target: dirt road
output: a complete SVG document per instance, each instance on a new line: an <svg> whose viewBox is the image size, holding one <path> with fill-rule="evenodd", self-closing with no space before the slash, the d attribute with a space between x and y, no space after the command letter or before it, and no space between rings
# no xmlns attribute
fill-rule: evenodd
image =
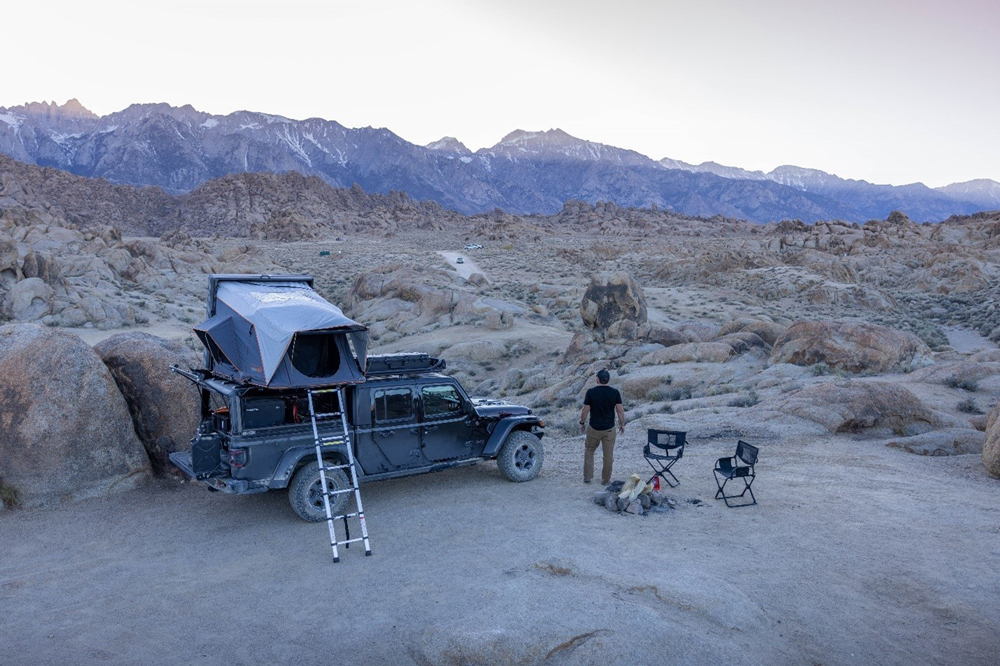
<svg viewBox="0 0 1000 666"><path fill-rule="evenodd" d="M0 513L0 664L27 664L496 663L835 664L996 664L1000 624L1000 580L996 576L1000 485L987 477L977 456L917 457L874 443L827 439L763 444L756 487L760 506L729 510L713 499L712 463L734 445L729 438L695 439L675 469L683 484L670 492L680 508L643 518L614 515L590 501L595 487L580 482L580 438L549 441L543 476L525 485L503 481L492 463L426 476L382 482L363 487L374 556L352 549L332 565L324 526L295 520L282 492L236 498L168 480L131 493L48 509ZM640 453L647 423L635 421L619 440L616 478L646 469Z"/></svg>
<svg viewBox="0 0 1000 666"><path fill-rule="evenodd" d="M463 279L468 279L472 274L477 272L485 274L479 266L469 257L468 253L463 252L440 251L437 253L445 258L450 266L456 270ZM459 257L463 258L463 263L456 263Z"/></svg>

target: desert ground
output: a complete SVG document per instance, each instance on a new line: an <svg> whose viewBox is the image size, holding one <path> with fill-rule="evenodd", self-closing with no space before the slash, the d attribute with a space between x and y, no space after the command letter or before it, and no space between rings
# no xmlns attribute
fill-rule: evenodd
<svg viewBox="0 0 1000 666"><path fill-rule="evenodd" d="M754 228L738 223L699 221L614 233L598 223L572 228L531 220L498 225L490 237L479 227L350 234L293 241L204 240L236 265L250 255L256 271L312 273L322 294L372 330L373 352L424 351L441 356L471 395L501 397L530 407L546 419L544 467L538 479L521 485L502 480L493 463L361 486L374 555L353 547L332 564L325 525L296 519L282 491L243 497L211 493L168 472L119 492L0 510L0 663L371 663L474 664L500 663L997 664L1000 653L1000 482L983 466L988 414L1000 399L1000 355L992 329L997 296L996 240L975 220L931 230L904 220L878 222L866 242L857 228ZM582 393L603 366L623 393L628 423L616 446L614 479L650 473L641 453L648 428L686 430L689 444L674 469L682 484L665 492L675 507L640 517L610 512L592 501L599 485L582 483L583 438L576 427ZM173 263L170 283L134 296L140 316L128 325L55 323L93 345L123 331L145 331L198 349L190 328L203 317L204 272ZM713 464L732 453L739 438L760 447L755 506L730 509L714 498ZM611 283L600 275L626 275L644 296L642 320L603 321L588 314L587 302ZM873 343L858 343L860 323L892 329ZM807 356L817 345L825 349L825 362ZM466 242L483 242L482 250L464 251Z"/></svg>

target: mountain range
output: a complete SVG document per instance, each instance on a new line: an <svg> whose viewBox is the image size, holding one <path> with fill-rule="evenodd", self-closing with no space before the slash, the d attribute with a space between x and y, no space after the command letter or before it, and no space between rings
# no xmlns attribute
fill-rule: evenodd
<svg viewBox="0 0 1000 666"><path fill-rule="evenodd" d="M919 183L901 186L878 185L793 166L784 166L767 173L724 166L711 162L695 165L667 158L658 161L637 152L575 138L559 129L537 132L515 130L494 146L473 152L451 136L420 147L383 128L349 128L329 119L296 120L247 110L221 116L164 104L136 104L118 112L99 117L74 99L63 105L42 102L0 109L0 152L26 163L59 168L74 174L139 186L157 186L172 194L188 192L208 180L243 172L299 173L318 177L334 187L349 188L355 183L368 193L405 192L415 200L429 200L467 215L499 208L509 212L553 214L568 200L609 201L625 207L658 208L688 215L707 217L718 215L761 222L786 219L863 221L884 218L893 210L903 210L915 221L938 221L953 215L1000 208L1000 183L983 179L933 189Z"/></svg>

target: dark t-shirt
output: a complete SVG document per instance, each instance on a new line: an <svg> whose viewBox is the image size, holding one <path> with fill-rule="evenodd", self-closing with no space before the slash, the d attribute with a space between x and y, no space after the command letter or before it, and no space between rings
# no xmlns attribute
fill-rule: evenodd
<svg viewBox="0 0 1000 666"><path fill-rule="evenodd" d="M615 425L615 406L622 403L621 395L618 390L606 385L600 385L589 389L585 395L584 404L590 406L590 426L596 430L612 430Z"/></svg>

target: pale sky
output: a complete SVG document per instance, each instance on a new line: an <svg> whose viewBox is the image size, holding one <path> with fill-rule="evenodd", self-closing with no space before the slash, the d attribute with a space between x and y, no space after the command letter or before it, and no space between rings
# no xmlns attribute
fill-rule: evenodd
<svg viewBox="0 0 1000 666"><path fill-rule="evenodd" d="M424 144L451 134L473 149L492 145L513 129L540 130L558 127L580 138L695 163L710 160L765 172L784 163L816 168L845 177L895 184L920 181L932 186L985 177L1000 181L1000 6L996 0L661 0L558 0L391 0L360 3L334 0L210 0L161 2L2 0L0 106L74 97L102 116L137 102L167 102L221 115L246 108L301 119L320 116L353 127L386 127L410 142Z"/></svg>

